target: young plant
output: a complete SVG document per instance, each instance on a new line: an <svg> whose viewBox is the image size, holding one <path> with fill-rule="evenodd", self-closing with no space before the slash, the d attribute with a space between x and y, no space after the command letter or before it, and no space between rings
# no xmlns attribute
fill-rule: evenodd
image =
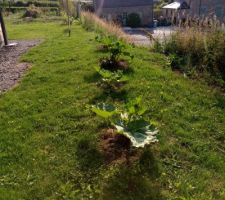
<svg viewBox="0 0 225 200"><path fill-rule="evenodd" d="M65 13L66 17L65 15L65 19L67 26L67 30L66 28L64 32L67 33L68 33L69 38L71 35L71 29L72 23L74 19L73 16L74 10L74 6L72 1L70 0L60 0L59 3L60 1L60 6Z"/></svg>
<svg viewBox="0 0 225 200"><path fill-rule="evenodd" d="M146 145L153 143L158 142L158 140L156 136L158 132L158 130L148 121L150 120L145 119L144 115L147 109L141 103L141 97L139 97L132 101L127 104L126 105L124 110L120 110L111 105L101 104L96 105L98 106L92 106L92 112L105 119L107 122L109 124L115 128L117 133L123 135L128 138L131 142L132 146L137 148L142 147L142 148Z"/></svg>
<svg viewBox="0 0 225 200"><path fill-rule="evenodd" d="M102 68L113 71L120 70L124 70L128 69L128 64L126 60L122 59L122 56L126 58L127 59L133 59L134 56L129 52L129 47L126 43L111 36L104 37L100 36L98 36L97 35L96 40L101 43L105 50L106 51L109 53L109 56L100 60L101 66Z"/></svg>
<svg viewBox="0 0 225 200"><path fill-rule="evenodd" d="M96 71L101 77L100 86L107 90L107 91L112 92L116 92L128 81L128 77L124 75L122 71L110 72L112 71L102 69L99 67L95 67Z"/></svg>

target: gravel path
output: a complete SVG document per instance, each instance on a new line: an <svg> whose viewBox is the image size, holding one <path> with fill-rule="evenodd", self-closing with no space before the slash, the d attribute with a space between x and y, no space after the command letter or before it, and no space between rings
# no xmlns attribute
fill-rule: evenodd
<svg viewBox="0 0 225 200"><path fill-rule="evenodd" d="M151 33L152 37L156 39L162 40L165 38L170 36L175 30L175 28L170 26L166 27L162 27L152 28L132 28L126 27L123 29L125 33L130 34L133 39L134 43L139 46L148 46L152 45L152 42L150 41L148 35L147 37L147 32Z"/></svg>
<svg viewBox="0 0 225 200"><path fill-rule="evenodd" d="M40 43L41 42L37 40L34 40L30 41L9 41L18 43L17 46L11 47L4 47L0 49L0 93L1 93L8 90L15 85L29 66L29 64L27 63L19 63L19 57L24 53L30 48Z"/></svg>

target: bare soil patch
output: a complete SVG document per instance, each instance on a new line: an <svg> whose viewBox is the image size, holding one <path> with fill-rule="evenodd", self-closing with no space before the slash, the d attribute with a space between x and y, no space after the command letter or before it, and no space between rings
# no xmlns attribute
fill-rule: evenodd
<svg viewBox="0 0 225 200"><path fill-rule="evenodd" d="M2 47L0 50L0 93L4 92L8 90L18 83L21 77L28 68L29 67L29 63L19 63L19 57L23 54L29 49L35 46L40 43L40 40L34 40L30 41L12 41L10 42L15 42L19 44L17 46L9 47Z"/></svg>
<svg viewBox="0 0 225 200"><path fill-rule="evenodd" d="M102 152L103 153L106 164L121 164L125 163L128 164L138 159L138 152L132 149L130 140L128 138L121 134L116 133L114 129L104 129L101 135L100 147Z"/></svg>
<svg viewBox="0 0 225 200"><path fill-rule="evenodd" d="M127 71L129 68L129 63L127 61L120 59L122 60L117 61L113 61L107 58L104 58L100 60L101 69L102 68L106 70L115 71L119 70L123 71Z"/></svg>

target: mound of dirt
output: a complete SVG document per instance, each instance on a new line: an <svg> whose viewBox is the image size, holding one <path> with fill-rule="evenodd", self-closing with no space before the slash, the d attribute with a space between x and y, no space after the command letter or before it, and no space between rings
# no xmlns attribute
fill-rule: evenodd
<svg viewBox="0 0 225 200"><path fill-rule="evenodd" d="M106 70L115 71L119 70L123 71L127 71L129 68L129 63L127 61L120 59L122 60L117 61L113 61L107 58L102 58L104 59L100 59L100 64L101 68L105 69Z"/></svg>
<svg viewBox="0 0 225 200"><path fill-rule="evenodd" d="M137 151L134 151L131 147L131 143L129 139L123 135L121 134L116 133L114 129L106 129L108 130L103 130L103 132L101 136L100 147L105 159L105 162L108 164L122 163L126 163L128 164L138 158Z"/></svg>

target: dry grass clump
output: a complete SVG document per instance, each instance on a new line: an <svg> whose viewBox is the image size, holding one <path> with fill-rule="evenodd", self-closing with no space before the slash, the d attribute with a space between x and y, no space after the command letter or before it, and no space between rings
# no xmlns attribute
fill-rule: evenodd
<svg viewBox="0 0 225 200"><path fill-rule="evenodd" d="M82 12L81 15L81 22L84 28L88 30L93 30L102 34L107 35L113 36L117 37L117 38L129 43L132 43L132 38L123 31L120 26L116 24L113 22L109 22L105 20L100 18L96 15L94 13L88 12Z"/></svg>
<svg viewBox="0 0 225 200"><path fill-rule="evenodd" d="M168 38L161 42L157 41L155 44L155 50L159 52L159 51L167 55L170 59L171 67L176 70L180 70L188 75L205 75L210 76L209 81L220 85L224 87L225 85L225 32L219 28L205 29L205 30L198 28L182 28L173 34Z"/></svg>

